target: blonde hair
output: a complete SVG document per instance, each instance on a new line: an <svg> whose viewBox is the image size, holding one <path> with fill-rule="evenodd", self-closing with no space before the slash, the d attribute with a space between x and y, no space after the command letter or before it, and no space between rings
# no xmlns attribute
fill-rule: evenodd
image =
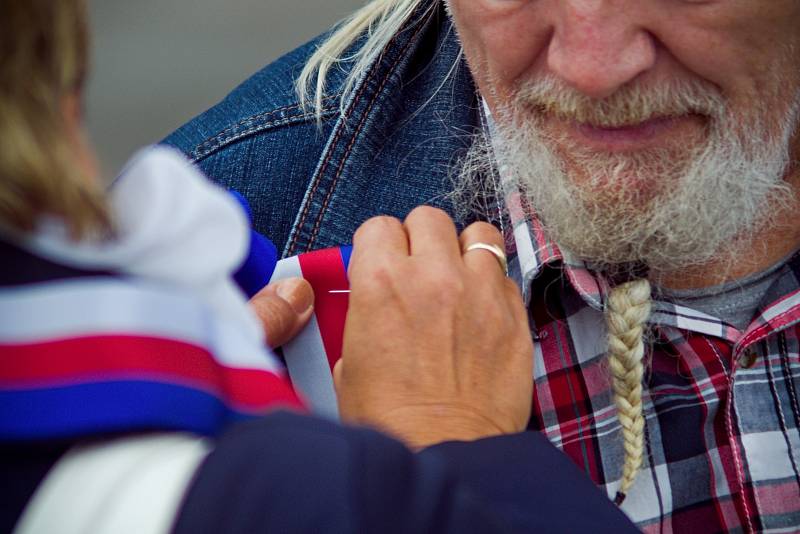
<svg viewBox="0 0 800 534"><path fill-rule="evenodd" d="M89 231L108 227L107 211L99 188L93 188L86 176L82 175L77 160L75 143L66 124L64 104L67 96L79 97L87 69L88 41L86 7L83 0L0 0L0 129L0 222L20 231L31 232L42 215L49 214L63 218L75 238Z"/></svg>
<svg viewBox="0 0 800 534"><path fill-rule="evenodd" d="M296 81L296 88L302 107L313 110L320 119L323 102L326 96L326 81L332 69L342 62L353 62L341 90L340 105L342 109L357 82L362 78L390 42L401 30L408 19L422 3L430 0L372 0L341 23L335 30L317 49L307 62ZM363 36L365 42L348 56L343 55ZM430 2L429 10L434 9L437 2Z"/></svg>
<svg viewBox="0 0 800 534"><path fill-rule="evenodd" d="M614 502L621 504L634 482L643 462L644 450L644 420L642 399L645 349L645 326L651 312L651 287L647 279L639 279L616 286L610 291L605 315L608 328L608 360L611 371L615 402L617 406L618 418L622 428L624 455L622 481Z"/></svg>
<svg viewBox="0 0 800 534"><path fill-rule="evenodd" d="M651 303L649 282L645 278L617 286L611 290L605 315L608 328L608 357L619 421L622 427L624 454L622 481L615 502L621 504L642 466L644 453L644 422L642 400L645 346L644 342L645 326L650 314ZM373 0L344 21L317 49L305 65L296 82L296 89L303 107L313 109L319 119L322 112L322 103L326 96L326 81L332 69L342 62L354 62L345 79L341 93L340 108L346 102L356 83L360 80L413 13L427 0ZM347 56L343 56L361 37L365 42ZM433 9L438 2L430 1L429 9Z"/></svg>

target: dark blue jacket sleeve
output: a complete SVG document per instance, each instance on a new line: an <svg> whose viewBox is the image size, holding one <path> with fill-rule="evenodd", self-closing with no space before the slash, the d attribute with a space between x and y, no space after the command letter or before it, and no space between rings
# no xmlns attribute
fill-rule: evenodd
<svg viewBox="0 0 800 534"><path fill-rule="evenodd" d="M640 532L627 518L566 455L559 451L540 433L531 431L520 434L486 439L474 442L454 442L437 445L420 454L432 452L445 458L448 468L485 503L489 503L495 512L521 531L555 533L560 532L625 533Z"/></svg>
<svg viewBox="0 0 800 534"><path fill-rule="evenodd" d="M458 443L443 444L414 455L400 443L371 430L347 428L320 419L283 413L239 425L224 435L198 472L186 496L174 528L175 534L283 532L370 533L440 533L564 531L587 528L594 532L618 532L635 531L620 512L540 436L530 433L466 444ZM561 464L571 468L562 476ZM554 506L561 498L566 502ZM567 517L579 513L583 517Z"/></svg>

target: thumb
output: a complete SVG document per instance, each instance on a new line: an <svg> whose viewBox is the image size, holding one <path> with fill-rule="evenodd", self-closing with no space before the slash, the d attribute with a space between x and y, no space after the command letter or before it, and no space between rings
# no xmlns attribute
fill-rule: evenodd
<svg viewBox="0 0 800 534"><path fill-rule="evenodd" d="M272 348L278 347L293 338L308 321L313 311L314 293L309 283L301 278L290 278L267 285L250 300L250 304L261 321L263 325L268 344Z"/></svg>
<svg viewBox="0 0 800 534"><path fill-rule="evenodd" d="M340 358L335 364L333 370L333 377L334 387L338 397L341 388L343 367L343 359Z"/></svg>

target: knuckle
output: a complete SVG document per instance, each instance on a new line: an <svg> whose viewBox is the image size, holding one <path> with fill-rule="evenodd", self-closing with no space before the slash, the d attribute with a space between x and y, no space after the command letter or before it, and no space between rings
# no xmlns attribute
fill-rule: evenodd
<svg viewBox="0 0 800 534"><path fill-rule="evenodd" d="M501 245L503 244L502 236L499 230L491 224L486 222L475 222L468 226L462 233L462 239L474 241L485 241Z"/></svg>
<svg viewBox="0 0 800 534"><path fill-rule="evenodd" d="M373 217L364 222L356 231L354 235L354 242L361 239L366 235L370 235L374 234L381 235L390 232L402 231L402 225L400 221L394 217L382 215L380 216Z"/></svg>
<svg viewBox="0 0 800 534"><path fill-rule="evenodd" d="M432 224L452 224L452 221L448 214L439 208L435 208L430 206L423 205L415 208L408 215L407 220L419 219Z"/></svg>
<svg viewBox="0 0 800 534"><path fill-rule="evenodd" d="M413 216L426 217L430 216L440 210L433 207L425 205L421 205L412 209L408 216Z"/></svg>
<svg viewBox="0 0 800 534"><path fill-rule="evenodd" d="M501 235L499 230L493 225L487 222L483 221L479 221L469 225L465 231L471 231L482 235L489 236L494 236L499 238Z"/></svg>
<svg viewBox="0 0 800 534"><path fill-rule="evenodd" d="M363 270L359 270L350 274L350 283L353 293L350 297L357 296L366 297L376 295L382 295L390 288L395 287L395 280L398 276L399 267L388 262L382 261L376 261L375 263L365 266Z"/></svg>

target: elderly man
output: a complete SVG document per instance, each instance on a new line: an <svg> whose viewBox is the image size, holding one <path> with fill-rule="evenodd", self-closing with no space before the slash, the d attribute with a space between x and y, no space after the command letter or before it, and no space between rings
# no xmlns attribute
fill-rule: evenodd
<svg viewBox="0 0 800 534"><path fill-rule="evenodd" d="M167 140L190 155L211 177L249 197L257 227L283 244L286 255L348 242L361 221L379 213L403 217L419 203L443 207L462 225L480 217L494 222L505 232L512 274L524 291L535 344L535 388L530 429L540 431L574 461L645 531L794 531L800 526L800 337L800 225L796 220L800 142L800 4L794 0L448 0L374 0L332 32L275 62Z"/></svg>

